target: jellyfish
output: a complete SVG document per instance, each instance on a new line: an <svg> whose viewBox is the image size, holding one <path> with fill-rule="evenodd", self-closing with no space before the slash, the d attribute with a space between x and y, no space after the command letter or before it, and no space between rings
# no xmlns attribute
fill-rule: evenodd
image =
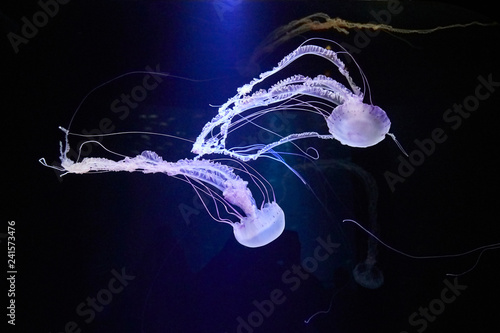
<svg viewBox="0 0 500 333"><path fill-rule="evenodd" d="M353 276L355 281L360 285L369 289L377 289L383 284L384 280L383 272L376 266L378 253L377 242L373 236L369 235L367 246L367 252L366 259L363 261L358 263L353 270ZM341 160L337 160L335 164L355 174L363 183L368 200L368 213L370 226L373 234L377 235L379 232L379 225L377 221L377 212L378 188L375 179L368 172L358 165L349 161Z"/></svg>
<svg viewBox="0 0 500 333"><path fill-rule="evenodd" d="M378 251L377 247L377 243L374 237L369 236L367 244L367 255L365 260L357 264L353 270L353 277L358 284L369 289L377 289L384 283L384 277L383 273L376 264ZM369 220L372 232L376 235L379 231L379 225L377 221L377 213L378 187L373 177L366 171L364 169L353 163L346 164L346 168L356 174L363 182L368 199L368 212Z"/></svg>
<svg viewBox="0 0 500 333"><path fill-rule="evenodd" d="M358 263L355 267L353 271L353 275L356 282L360 285L368 289L377 289L383 284L384 280L384 276L382 272L375 264L376 261L372 261L367 258L365 262Z"/></svg>
<svg viewBox="0 0 500 333"><path fill-rule="evenodd" d="M284 58L271 70L263 73L257 78L237 89L237 94L219 107L217 115L205 125L193 145L192 151L199 158L206 154L223 154L244 161L254 160L262 156L276 158L275 148L285 143L306 138L335 139L345 145L363 148L372 146L380 142L388 135L401 147L393 134L389 132L391 123L385 111L371 103L364 103L364 93L354 82L344 64L338 57L339 53L349 53L338 44L342 51L338 52L305 42ZM329 133L322 134L315 131L295 133L284 136L268 131L278 136L276 141L266 144L260 144L242 147L231 147L226 144L229 134L247 124L255 125L255 120L267 113L280 110L310 112L320 115L328 125ZM301 75L294 75L278 82L266 90L262 89L252 92L255 86L283 69L304 55L311 55L324 58L333 64L348 83L349 88L337 81L324 75L319 75L313 78ZM366 77L358 66L363 82L363 88L370 89ZM312 97L312 101L305 101L305 96Z"/></svg>
<svg viewBox="0 0 500 333"><path fill-rule="evenodd" d="M348 21L339 17L331 18L328 14L322 13L315 13L293 21L277 28L266 37L257 47L251 56L249 60L246 61L247 65L243 66L243 61L240 67L243 71L246 68L258 68L261 60L265 55L271 53L280 45L295 37L299 36L310 31L334 30L345 35L349 34L350 30L359 29L375 31L383 31L388 33L407 34L429 34L441 30L457 28L465 28L471 26L492 26L497 24L496 22L486 23L475 21L463 24L455 24L425 29L407 29L394 27L388 24L374 23L361 23Z"/></svg>
<svg viewBox="0 0 500 333"><path fill-rule="evenodd" d="M369 289L378 289L384 282L384 276L377 264L378 246L378 242L371 234L378 235L380 227L378 221L377 207L378 199L378 187L376 182L372 175L359 165L351 161L343 159L324 159L315 161L314 166L322 170L325 170L330 168L336 170L340 169L350 172L358 178L362 184L367 198L368 206L367 208L371 232L367 241L367 251L365 259L356 264L352 272L355 281L360 285ZM311 167L311 164L305 164L301 167Z"/></svg>
<svg viewBox="0 0 500 333"><path fill-rule="evenodd" d="M145 174L154 173L161 173L184 180L192 186L199 196L201 192L207 194L213 199L216 209L216 216L212 215L205 204L205 208L216 221L232 225L234 235L237 241L244 246L252 248L260 247L268 244L280 236L285 226L285 218L283 210L277 203L273 193L269 194L264 185L266 181L251 173L244 167L238 169L248 174L253 182L260 190L264 197L262 204L258 208L246 181L234 173L235 169L215 161L200 159L196 160L184 159L174 162L165 161L155 151L145 151L134 157L130 157L122 155L123 159L116 161L104 158L94 157L86 157L79 161L74 161L67 157L70 150L68 139L69 131L61 127L65 134L65 146L60 142L60 167L48 165L43 157L39 160L44 166L56 169L63 172L63 176L69 173L78 174L115 171L141 172ZM226 218L222 218L219 213L218 203L222 204L227 213L238 218L238 223Z"/></svg>
<svg viewBox="0 0 500 333"><path fill-rule="evenodd" d="M382 271L376 264L377 262L376 257L378 253L377 248L377 243L374 237L370 235L368 241L368 246L367 255L365 260L356 264L353 270L353 276L355 281L360 285L368 289L376 289L382 286L384 282L384 276ZM371 224L374 229L378 229L378 225L375 220L373 220L372 214L370 214Z"/></svg>

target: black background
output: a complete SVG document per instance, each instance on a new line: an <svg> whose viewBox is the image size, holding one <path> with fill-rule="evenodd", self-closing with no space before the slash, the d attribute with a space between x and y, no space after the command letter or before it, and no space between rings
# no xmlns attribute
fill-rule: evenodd
<svg viewBox="0 0 500 333"><path fill-rule="evenodd" d="M154 1L72 1L59 7L59 12L16 54L5 36L22 28L22 16L30 17L41 8L35 1L2 5L2 116L4 147L2 154L4 203L2 234L9 220L16 220L16 329L20 332L63 332L67 322L75 321L83 332L237 332L238 316L245 318L256 308L251 301L267 299L274 288L286 291L287 298L254 332L415 332L422 326L411 326L408 317L441 295L445 273L460 273L472 267L480 254L454 259L428 260L411 259L381 247L378 260L385 277L384 286L372 291L355 284L350 272L366 251L366 235L354 226L339 223L345 217L367 222L367 202L362 184L346 172L334 175L331 170L322 170L336 189L332 193L319 175L303 171L324 205L344 208L325 212L306 187L273 163L254 166L268 169L269 177L287 213L287 230L277 241L261 249L246 249L233 240L228 226L215 223L194 201L194 193L187 185L161 175L124 174L68 175L61 180L54 171L43 167L37 160L44 156L50 164L58 159L58 141L64 137L57 127L67 125L82 98L94 87L120 74L159 64L160 71L203 81L165 79L125 123L113 117L118 130L157 130L193 139L215 112L208 104L222 104L257 73L248 76L243 66L263 38L277 27L298 18L320 11L356 22L373 21L370 11L385 10L386 2L248 1L224 12L212 2ZM447 109L475 92L479 75L500 81L498 45L499 26L459 28L426 35L377 35L355 57L370 81L373 102L386 110L392 122L391 130L409 153L417 148L413 140L427 139L434 128L443 128L449 137L392 193L384 177L385 171L397 172L400 152L389 138L371 149L353 149L334 142L308 143L320 147L321 158L349 158L370 173L379 185L378 216L381 238L399 250L419 256L458 253L499 241L497 172L499 91L495 91L455 131L441 118ZM500 290L498 283L499 251L485 251L475 269L458 280L468 288L423 331L427 332L497 331ZM476 20L487 22L498 19L496 10L473 1L459 7L445 2L403 2L404 10L393 17L392 26L418 29ZM293 293L282 279L283 272L312 254L316 238L342 229L341 246L352 249L328 264L330 268L311 276ZM115 98L141 81L141 75L116 81L93 94L79 110L72 127L75 132L95 128ZM107 286L113 271L123 269L136 278L87 324L74 308ZM267 70L304 40L300 37L290 40L259 61L260 69ZM305 33L354 45L355 32L345 35L330 31ZM121 148L129 152L161 145L160 140L141 146L134 137L123 139ZM189 147L158 148L172 160L190 156ZM326 309L335 292L330 313L317 316L307 326L303 321L317 311ZM181 207L197 210L189 224L182 220Z"/></svg>

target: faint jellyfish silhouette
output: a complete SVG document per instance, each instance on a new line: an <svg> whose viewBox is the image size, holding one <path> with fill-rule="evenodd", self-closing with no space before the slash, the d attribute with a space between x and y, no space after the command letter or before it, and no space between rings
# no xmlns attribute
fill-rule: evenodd
<svg viewBox="0 0 500 333"><path fill-rule="evenodd" d="M376 266L378 252L376 239L370 235L368 239L367 250L367 255L365 260L357 264L353 270L353 277L358 284L369 289L377 289L384 283L384 276L382 271ZM368 201L368 212L371 229L376 236L379 232L379 225L377 222L377 212L378 188L375 180L371 175L371 174L358 165L350 161L344 160L333 160L333 166L340 167L349 171L358 177L364 186Z"/></svg>
<svg viewBox="0 0 500 333"><path fill-rule="evenodd" d="M351 161L343 159L321 159L317 160L312 163L302 163L293 167L298 170L309 168L314 168L318 170L325 171L332 168L337 174L339 170L345 170L351 173L360 181L364 188L366 194L368 205L368 214L370 223L370 227L374 234L378 234L380 229L377 218L378 187L375 180L371 174L357 164ZM352 271L354 279L359 285L369 289L375 289L380 287L384 281L384 277L383 273L377 265L378 245L377 240L370 234L367 243L367 252L365 260L358 263ZM330 215L329 207L323 203L318 199L326 212ZM333 186L325 179L325 183L333 190Z"/></svg>
<svg viewBox="0 0 500 333"><path fill-rule="evenodd" d="M263 155L283 162L277 155L275 148L283 144L306 138L335 139L346 145L353 147L368 147L376 144L389 135L404 152L392 133L389 133L390 123L386 113L380 108L371 104L363 103L364 93L354 82L342 61L338 57L338 53L349 53L337 43L326 39L340 48L339 52L315 45L306 45L312 38L285 57L271 70L263 73L257 78L237 89L237 94L219 107L218 114L204 126L200 134L193 145L192 152L201 156L214 153L227 155L243 161L254 160ZM307 112L319 115L327 122L330 134L323 134L313 131L291 134L283 136L255 124L255 120L270 112L283 111L281 110ZM254 87L306 54L321 57L331 62L348 83L349 88L327 76L319 75L313 78L301 75L294 75L273 85L268 90L262 89L252 92ZM267 130L277 138L269 144L261 144L239 147L230 147L227 143L228 135L248 124ZM363 88L369 90L369 86L365 76L358 65L363 82Z"/></svg>
<svg viewBox="0 0 500 333"><path fill-rule="evenodd" d="M383 273L376 265L376 260L375 256L370 251L370 246L374 246L369 243L374 243L371 236L368 241L369 245L368 255L365 261L357 264L353 270L353 276L356 282L360 285L366 288L371 289L377 289L382 285L384 281L384 277Z"/></svg>
<svg viewBox="0 0 500 333"><path fill-rule="evenodd" d="M378 252L376 239L370 235L368 239L367 250L367 255L365 260L357 264L353 270L353 277L358 284L369 289L377 289L384 283L384 276L382 271L376 266ZM376 236L379 232L379 225L377 221L378 188L375 180L371 175L371 174L358 165L348 161L341 160L336 163L355 174L363 183L368 200L368 212L371 229Z"/></svg>
<svg viewBox="0 0 500 333"><path fill-rule="evenodd" d="M79 161L73 161L67 157L70 150L68 135L72 134L68 130L61 128L65 133L65 147L61 142L60 153L61 167L49 166L43 157L39 160L43 165L63 172L62 176L70 173L79 174L114 171L141 172L145 174L152 173L162 173L185 181L191 185L201 199L201 192L209 195L215 206L215 215L212 214L206 204L202 201L205 207L214 220L229 224L233 227L233 232L237 241L244 246L253 248L266 245L280 236L285 226L285 218L282 210L275 200L274 193L272 189L270 194L265 185L271 186L262 176L250 173L247 168L240 163L241 168L236 169L250 176L251 180L259 189L264 199L261 205L257 207L255 200L249 188L247 187L248 183L234 173L235 169L221 163L208 160L195 160L183 159L176 162L169 162L165 161L153 151L145 151L134 157L114 153L124 158L117 161L104 158L86 157ZM237 218L240 222L234 222L230 219L221 217L218 204L222 205L226 213ZM98 141L90 140L86 143L92 142L101 145Z"/></svg>
<svg viewBox="0 0 500 333"><path fill-rule="evenodd" d="M353 271L353 275L356 282L363 287L370 289L377 289L382 285L384 281L384 277L382 272L376 265L375 267L375 262L371 262L367 259L365 262L359 263L356 265Z"/></svg>
<svg viewBox="0 0 500 333"><path fill-rule="evenodd" d="M359 29L377 31L381 31L389 33L408 34L429 34L441 30L456 28L464 28L475 25L480 26L492 26L497 24L496 22L486 23L475 21L463 24L455 24L426 29L411 29L397 28L387 24L351 22L338 17L332 18L327 14L323 13L317 13L289 22L289 23L279 27L269 34L257 47L248 60L244 64L241 60L238 65L241 74L244 75L251 71L259 68L259 64L266 54L272 53L277 47L289 40L310 31L334 30L343 34L349 34L351 29Z"/></svg>

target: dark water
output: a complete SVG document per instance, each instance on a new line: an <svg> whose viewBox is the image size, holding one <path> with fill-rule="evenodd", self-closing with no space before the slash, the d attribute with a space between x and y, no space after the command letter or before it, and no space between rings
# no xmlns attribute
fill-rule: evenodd
<svg viewBox="0 0 500 333"><path fill-rule="evenodd" d="M370 212L366 184L353 170L365 170L377 196L376 209L380 236L396 249L418 256L459 253L500 240L497 217L499 176L496 163L499 115L498 27L474 27L445 30L425 35L381 34L369 36L353 30L348 36L331 31L308 32L281 45L250 63L260 42L277 26L319 11L359 23L387 18L392 25L403 28L426 28L478 20L486 23L498 17L481 6L464 8L433 2L409 2L393 8L384 2L264 2L98 1L61 4L41 27L15 49L6 37L2 43L4 83L4 170L6 198L3 234L9 220L16 220L16 328L20 332L217 332L468 332L498 329L498 250L486 251L473 271L456 279L444 274L463 272L473 267L479 254L453 259L427 260L406 258L379 245L378 264L384 275L384 285L372 291L356 284L351 273L355 265L366 258L368 236L353 225L340 222L349 217L369 227ZM370 82L373 103L387 111L392 123L391 130L411 156L406 159L389 138L372 148L354 149L332 141L307 140L301 147L317 147L321 159L314 164L294 155L285 158L308 182L307 187L283 165L267 159L251 163L272 185L286 216L287 227L280 239L260 249L248 249L235 242L230 226L213 222L190 186L168 176L116 173L58 177L57 173L37 163L44 156L50 164L58 158L58 141L64 138L56 126L66 126L84 95L103 82L130 71L159 71L193 80L132 75L115 81L90 95L71 123L74 132L94 134L134 130L153 131L193 139L217 111L211 105L222 104L253 77L273 66L308 37L329 38L348 46ZM192 156L189 144L152 136L123 136L103 139L106 146L133 155L150 148L170 161ZM1 11L5 35L12 31L22 36L23 16L29 20L42 9L36 2ZM334 68L316 59L302 61L283 75L304 72L325 73ZM294 130L314 123L285 113L273 122L274 126ZM143 99L128 104L123 96L146 84L156 84ZM243 141L267 140L258 133L241 131ZM95 157L103 152L94 145L83 153ZM346 63L355 80L360 83L355 64ZM316 312L328 309L331 301L330 311L303 322Z"/></svg>

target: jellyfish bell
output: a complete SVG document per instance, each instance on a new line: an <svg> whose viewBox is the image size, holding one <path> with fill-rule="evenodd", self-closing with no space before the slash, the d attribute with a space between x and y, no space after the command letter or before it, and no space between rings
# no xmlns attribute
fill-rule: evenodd
<svg viewBox="0 0 500 333"><path fill-rule="evenodd" d="M196 171L190 171L189 175L183 174L193 179L201 180L205 184L209 184L222 192L222 197L206 186L201 190L210 196L216 201L224 206L225 210L239 219L239 222L234 222L220 217L218 208L216 217L207 210L214 220L230 224L232 226L235 239L242 245L246 247L253 248L261 247L266 245L277 239L283 233L285 226L285 216L282 209L275 200L274 193L271 186L271 195L268 194L264 184L268 182L258 174L252 174L247 168L237 169L249 175L264 197L264 201L260 207L257 206L254 198L248 186L248 182L243 180L237 175L233 174L234 169L228 166L206 160L186 160L191 165L199 165L202 167L196 167ZM199 195L200 188L192 184L198 195ZM183 168L184 172L187 168Z"/></svg>
<svg viewBox="0 0 500 333"><path fill-rule="evenodd" d="M343 104L336 106L327 119L327 124L330 132L334 138L343 144L352 147L366 148L375 145L384 139L389 131L391 123L385 111L379 107L374 105L364 103L359 99L350 99Z"/></svg>
<svg viewBox="0 0 500 333"><path fill-rule="evenodd" d="M377 289L382 286L384 280L384 276L382 272L375 264L375 262L370 262L367 260L357 264L353 271L353 275L356 282L363 287L369 289Z"/></svg>
<svg viewBox="0 0 500 333"><path fill-rule="evenodd" d="M285 222L284 212L276 202L266 203L261 210L256 210L253 215L242 218L241 222L232 224L235 238L241 244L247 247L254 248L263 246L269 244L281 235L284 230Z"/></svg>

